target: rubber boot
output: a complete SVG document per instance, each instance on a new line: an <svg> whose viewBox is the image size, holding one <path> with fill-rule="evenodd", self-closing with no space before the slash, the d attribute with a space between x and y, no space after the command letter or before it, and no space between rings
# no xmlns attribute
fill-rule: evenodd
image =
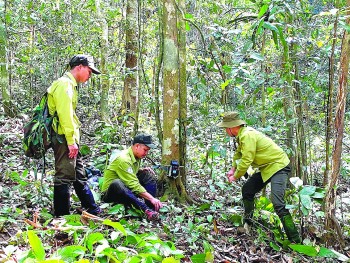
<svg viewBox="0 0 350 263"><path fill-rule="evenodd" d="M81 202L82 207L86 209L88 213L95 215L100 214L101 210L95 201L92 193L89 187L86 182L82 182L76 181L72 184L78 197Z"/></svg>
<svg viewBox="0 0 350 263"><path fill-rule="evenodd" d="M249 200L243 199L244 209L245 209L244 216L244 222L251 226L252 224L253 226L253 220L252 220L255 204L254 205L254 200Z"/></svg>
<svg viewBox="0 0 350 263"><path fill-rule="evenodd" d="M291 215L289 214L282 217L281 216L281 221L287 236L289 241L293 243L301 243L301 241L299 233L294 223Z"/></svg>
<svg viewBox="0 0 350 263"><path fill-rule="evenodd" d="M61 184L63 185L54 185L54 213L55 217L57 217L70 214L70 198L69 185L65 184Z"/></svg>

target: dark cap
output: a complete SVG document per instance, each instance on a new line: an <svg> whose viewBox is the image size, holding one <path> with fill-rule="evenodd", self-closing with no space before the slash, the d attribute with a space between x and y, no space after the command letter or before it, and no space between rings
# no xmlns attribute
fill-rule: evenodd
<svg viewBox="0 0 350 263"><path fill-rule="evenodd" d="M139 144L143 144L149 147L150 148L156 148L156 145L154 144L153 143L151 135L146 134L142 133L137 135L136 135L133 140L133 145L139 143Z"/></svg>
<svg viewBox="0 0 350 263"><path fill-rule="evenodd" d="M87 66L91 69L94 74L101 74L101 72L96 68L94 64L94 60L92 56L83 54L78 54L80 55L74 55L76 56L72 57L69 63L69 66L72 68L79 65Z"/></svg>

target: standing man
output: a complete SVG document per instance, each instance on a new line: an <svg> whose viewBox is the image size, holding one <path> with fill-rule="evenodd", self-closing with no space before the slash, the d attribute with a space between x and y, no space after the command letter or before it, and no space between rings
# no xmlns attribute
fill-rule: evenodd
<svg viewBox="0 0 350 263"><path fill-rule="evenodd" d="M156 147L153 143L150 135L141 133L135 136L131 146L127 149L121 152L110 164L104 172L104 181L102 187L102 198L104 202L111 203L120 203L128 206L132 205L141 210L146 214L148 220L157 220L159 217L158 211L162 207L162 203L155 197L157 190L157 185L154 173L151 168L140 169L141 159L147 156L150 149Z"/></svg>
<svg viewBox="0 0 350 263"><path fill-rule="evenodd" d="M238 145L237 149L233 158L233 167L227 174L229 182L236 181L247 173L248 167L259 168L259 172L254 173L244 184L242 188L242 194L245 213L245 222L251 225L254 208L254 198L256 194L264 188L267 184L271 182L271 201L277 214L280 218L287 236L291 242L300 243L301 241L298 231L289 212L285 207L284 195L290 171L289 165L290 161L286 153L275 143L268 137L254 129L246 126L246 122L241 120L237 112L229 112L224 113L223 120L216 125L226 129L226 133L231 137L235 137Z"/></svg>
<svg viewBox="0 0 350 263"><path fill-rule="evenodd" d="M55 160L54 194L54 214L56 217L70 214L70 186L72 183L76 193L81 202L82 206L87 212L95 215L100 213L100 209L95 202L93 195L88 185L82 158L79 152L80 134L80 128L81 124L75 112L78 100L78 92L77 87L78 83L84 83L90 78L92 73L97 74L101 73L94 65L94 61L92 56L82 54L74 56L69 62L70 70L52 84L48 89L48 105L50 113L53 117L56 114L52 124L53 132L52 144Z"/></svg>

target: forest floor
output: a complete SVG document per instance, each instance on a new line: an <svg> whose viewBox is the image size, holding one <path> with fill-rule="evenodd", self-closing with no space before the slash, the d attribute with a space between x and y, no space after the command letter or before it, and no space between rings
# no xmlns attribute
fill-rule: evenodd
<svg viewBox="0 0 350 263"><path fill-rule="evenodd" d="M331 262L346 261L331 258L317 257L310 257L294 251L278 242L281 238L273 230L274 226L265 221L261 223L260 227L251 228L249 232L234 219L230 218L230 214L242 214L242 208L238 200L239 192L239 187L232 186L233 191L227 191L227 184L220 182L214 182L211 178L207 178L196 171L189 171L187 190L192 199L197 202L193 205L178 204L171 201L164 201L165 205L159 222L148 222L143 218L124 212L124 219L138 222L139 226L138 232L155 232L163 239L173 241L177 249L184 251L185 257L182 262L192 262L190 256L197 254L204 253L204 247L210 245L214 257L207 262ZM54 170L52 156L48 156L47 170L48 176L42 180L34 180L35 176L32 172L26 173L26 169L30 169L32 164L23 156L21 139L22 133L23 120L19 118L10 119L0 116L0 191L1 195L0 204L0 255L9 242L13 242L13 237L27 230L29 226L24 219L32 220L35 212L46 208L49 213L51 209L52 186L52 182L48 181ZM303 219L303 238L305 242L319 248L326 246L320 237L323 230L322 221L311 215ZM341 253L345 256L350 257L349 218L349 210L350 204L344 202L341 208L341 214L339 218L343 224L345 242L342 247L336 241L327 246ZM73 238L63 241L59 235L54 235L52 242L59 246L65 246L73 243ZM104 209L101 218L114 218L108 212L108 207L102 205ZM343 193L348 196L348 186L340 185ZM73 201L73 207L78 208L80 203ZM36 189L45 189L40 194ZM267 212L257 211L263 216ZM86 162L92 161L87 157ZM97 200L99 194L97 189Z"/></svg>

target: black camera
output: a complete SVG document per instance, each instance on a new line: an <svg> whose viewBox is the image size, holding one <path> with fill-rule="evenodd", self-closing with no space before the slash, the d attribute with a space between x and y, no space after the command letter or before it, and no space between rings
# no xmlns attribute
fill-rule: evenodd
<svg viewBox="0 0 350 263"><path fill-rule="evenodd" d="M174 179L176 179L179 175L179 165L178 161L174 160L173 159L170 163L169 171L168 173L168 177L170 177Z"/></svg>

